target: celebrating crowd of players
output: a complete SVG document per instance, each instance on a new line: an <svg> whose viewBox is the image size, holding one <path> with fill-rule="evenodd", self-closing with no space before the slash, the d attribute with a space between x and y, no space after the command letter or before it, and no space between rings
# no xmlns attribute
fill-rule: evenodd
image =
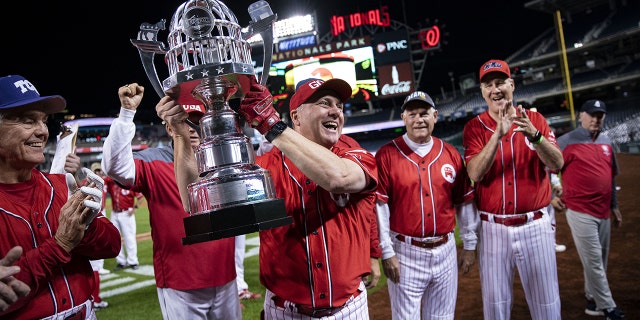
<svg viewBox="0 0 640 320"><path fill-rule="evenodd" d="M548 170L560 176L570 226L585 269L586 313L614 319L625 318L614 302L606 278L611 212L618 227L621 222L613 180L618 170L610 142L599 135L606 110L602 101L587 101L581 111L582 129L559 142L543 116L514 103L515 84L506 61L491 59L480 66L480 89L489 109L468 121L463 130L464 154L432 134L438 118L436 105L428 94L419 90L407 96L400 111L407 132L382 146L374 155L343 135L345 102L351 97L351 85L340 79L310 79L300 82L290 100L289 124L282 122L268 90L249 75L249 86L237 112L267 139L272 147L255 158L258 165L269 171L278 197L283 199L292 224L260 232L260 283L266 288L262 319L368 319L367 279L377 282L377 259L380 254L388 285L393 319L454 319L459 268L466 274L478 259L485 319L509 319L513 301L513 283L516 269L521 280L532 319L561 319L560 300L555 251L555 228L547 209L552 199ZM97 285L89 260L115 258L121 251L120 231L101 213L104 179L83 167L88 179L79 183L72 175L45 173L35 168L44 161L43 149L48 137L47 116L63 110L66 104L61 96L41 96L29 81L16 75L0 77L0 227L4 231L0 241L0 317L4 319L96 319L92 293ZM117 88L122 110L111 126L101 165L106 175L121 187L142 194L148 202L153 242L153 260L158 298L164 319L242 319L242 313L236 280L233 237L185 246L180 241L185 236L182 221L189 213L187 186L199 179L194 151L200 142L198 132L184 120L198 123L204 112L185 108L169 96L162 97L155 107L174 143L133 153L130 146L136 130L133 119L144 94L144 87L134 83ZM602 182L594 192L579 173L588 171ZM459 257L454 232L457 224L463 244ZM597 225L598 235L584 240L590 225ZM595 191L600 197L585 206ZM138 266L135 260L120 263Z"/></svg>

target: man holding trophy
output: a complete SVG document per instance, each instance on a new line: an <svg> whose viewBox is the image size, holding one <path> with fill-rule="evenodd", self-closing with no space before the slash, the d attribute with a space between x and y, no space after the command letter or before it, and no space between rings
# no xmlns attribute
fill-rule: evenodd
<svg viewBox="0 0 640 320"><path fill-rule="evenodd" d="M268 68L273 47L273 24L275 16L265 1L258 1L248 6L252 21L246 32L239 25L235 16L223 2L215 0L189 0L178 7L170 23L168 46L156 40L154 33L148 35L148 24L143 25L137 39L131 41L138 49L147 74L160 98L155 110L171 130L173 141L173 163L183 208L191 215L183 220L186 233L183 244L196 246L200 242L225 238L233 240L236 235L260 231L260 281L266 288L263 319L297 319L304 317L341 319L368 318L367 292L362 278L370 273L370 233L369 212L363 209L373 197L378 183L374 156L362 148L337 146L344 124L344 104L351 96L352 88L346 81L339 79L310 79L300 83L290 102L291 128L281 120L272 103L274 99L266 87L266 74L257 82L251 59L251 48L247 40L256 33L262 36L264 51L263 67ZM243 133L236 112L229 107L228 99L242 98L238 112L274 146L269 152L257 157L249 140ZM160 83L153 64L154 54L163 54L170 76ZM206 111L196 126L183 105L202 104ZM194 149L194 127L199 134L200 144Z"/></svg>
<svg viewBox="0 0 640 320"><path fill-rule="evenodd" d="M284 197L287 214L293 218L294 224L260 232L260 280L267 290L264 305L265 319L295 318L304 315L320 318L332 315L338 319L348 319L352 316L368 318L367 290L361 278L370 272L369 259L369 233L367 215L357 209L373 194L377 185L377 171L373 155L364 149L334 147L340 136L344 124L343 103L351 97L351 86L341 79L327 80L311 79L301 84L291 99L290 110L293 129L281 122L272 104L273 98L267 89L257 83L254 77L249 77L252 83L238 110L252 126L260 131L275 146L268 153L257 157L256 163L270 172L278 196ZM197 180L196 160L190 145L189 134L190 126L183 121L189 116L175 100L167 96L161 99L156 108L157 114L174 128L175 168L183 203L188 196L187 185Z"/></svg>

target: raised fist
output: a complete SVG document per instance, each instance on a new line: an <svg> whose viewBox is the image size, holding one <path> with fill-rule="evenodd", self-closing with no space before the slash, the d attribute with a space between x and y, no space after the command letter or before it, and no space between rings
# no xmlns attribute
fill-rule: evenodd
<svg viewBox="0 0 640 320"><path fill-rule="evenodd" d="M251 127L257 129L261 134L265 134L281 119L273 106L273 98L268 89L258 83L254 76L249 76L250 80L250 89L246 94L240 105L239 112L246 120Z"/></svg>

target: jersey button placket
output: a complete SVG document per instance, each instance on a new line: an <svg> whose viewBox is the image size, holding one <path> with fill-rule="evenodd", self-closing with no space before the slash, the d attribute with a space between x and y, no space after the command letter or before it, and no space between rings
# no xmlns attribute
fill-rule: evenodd
<svg viewBox="0 0 640 320"><path fill-rule="evenodd" d="M40 217L39 212L34 212L33 215L35 221L36 219L36 227L38 228L42 228L43 225L41 221L40 222Z"/></svg>

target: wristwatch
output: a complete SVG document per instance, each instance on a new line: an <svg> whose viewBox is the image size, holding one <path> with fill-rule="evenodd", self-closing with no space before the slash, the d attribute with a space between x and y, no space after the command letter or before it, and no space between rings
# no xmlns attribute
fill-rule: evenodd
<svg viewBox="0 0 640 320"><path fill-rule="evenodd" d="M536 145L540 144L541 143L543 138L542 133L538 130L532 139L527 137L527 138L531 144Z"/></svg>
<svg viewBox="0 0 640 320"><path fill-rule="evenodd" d="M271 142L285 130L288 126L283 121L279 121L265 134L265 139L266 137L267 141Z"/></svg>

